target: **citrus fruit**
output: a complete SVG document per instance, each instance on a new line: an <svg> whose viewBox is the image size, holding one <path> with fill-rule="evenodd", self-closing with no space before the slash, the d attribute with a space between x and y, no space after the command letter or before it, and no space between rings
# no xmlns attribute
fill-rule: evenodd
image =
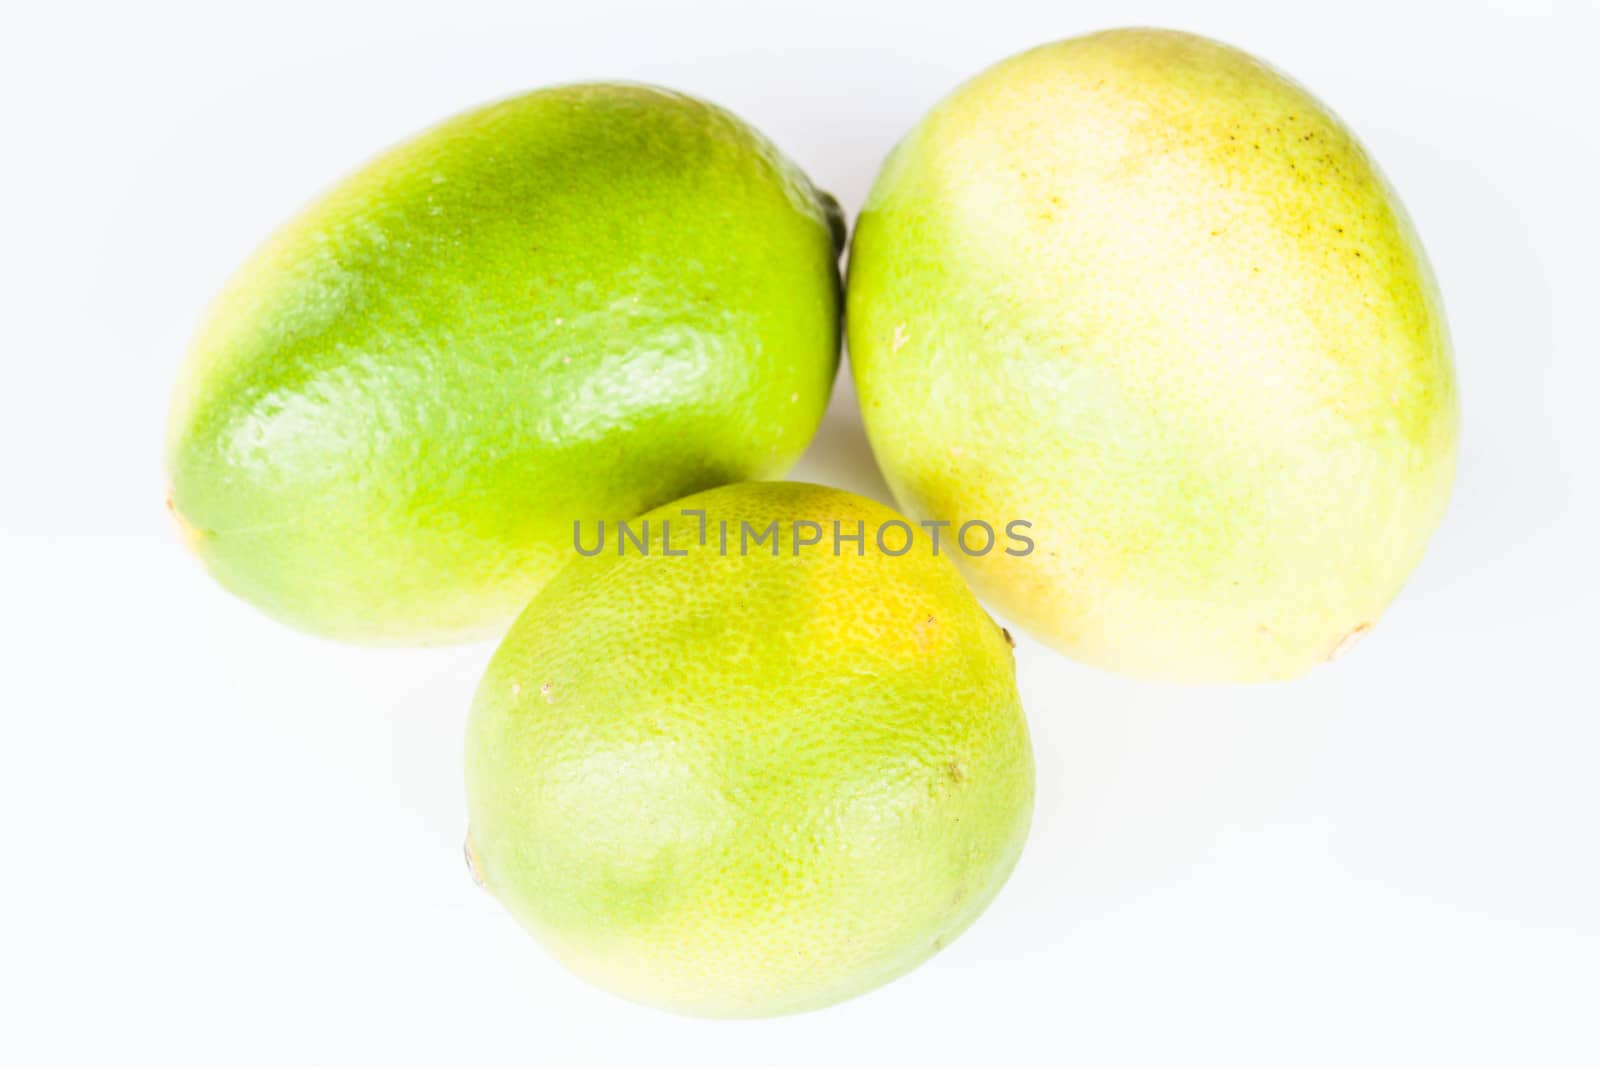
<svg viewBox="0 0 1600 1067"><path fill-rule="evenodd" d="M167 455L172 505L195 549L221 583L274 616L308 631L363 642L436 642L473 637L502 627L558 565L574 521L623 518L704 487L786 471L816 430L838 361L838 208L754 130L723 110L677 93L642 86L585 84L534 92L456 117L383 155L335 187L281 230L238 271L211 308L182 372L170 417Z"/></svg>
<svg viewBox="0 0 1600 1067"><path fill-rule="evenodd" d="M688 1014L754 1017L812 1009L867 991L918 965L966 928L999 890L1020 854L1032 810L1032 761L1007 635L985 614L950 563L921 544L902 554L898 529L878 549L875 530L900 519L891 510L843 491L789 483L749 483L714 489L649 513L617 542L560 570L519 617L491 662L472 707L466 751L471 858L482 883L561 960L591 982L635 1000ZM745 529L777 538L751 546Z"/></svg>
<svg viewBox="0 0 1600 1067"><path fill-rule="evenodd" d="M852 367L871 444L900 505L917 519L1027 521L1037 550L1024 556L996 553L964 561L977 590L1009 618L1073 657L1130 674L1181 680L1249 681L1292 677L1336 654L1372 626L1417 563L1446 505L1456 457L1457 395L1442 304L1421 245L1395 193L1348 129L1302 87L1245 53L1190 34L1127 29L1063 41L1007 59L959 88L920 122L885 162L858 221L850 257L847 320Z"/></svg>

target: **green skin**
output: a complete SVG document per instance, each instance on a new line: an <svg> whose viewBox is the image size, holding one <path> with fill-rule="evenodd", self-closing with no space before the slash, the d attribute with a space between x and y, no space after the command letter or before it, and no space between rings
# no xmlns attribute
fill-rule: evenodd
<svg viewBox="0 0 1600 1067"><path fill-rule="evenodd" d="M1032 812L1033 766L1008 637L985 613L950 562L921 545L902 557L885 556L871 543L876 526L898 517L883 506L839 490L791 483L750 483L711 490L648 514L651 554L617 553L608 524L605 552L569 564L537 595L507 635L480 685L469 722L466 756L471 858L485 886L564 963L597 985L637 1001L696 1016L765 1016L813 1009L865 992L917 966L969 925L998 891L1020 855ZM830 525L838 518L847 532L866 522L866 555L833 555L831 540L790 553L796 519ZM778 519L783 553L737 551L739 521L760 529ZM681 516L682 507L707 511L707 545L698 545L699 519ZM720 519L733 531L728 556L717 548ZM670 524L672 557L664 556L663 518Z"/></svg>
<svg viewBox="0 0 1600 1067"><path fill-rule="evenodd" d="M1301 87L1243 53L1189 34L1130 29L1069 40L1016 56L977 76L936 107L889 156L859 219L851 250L847 321L853 370L872 447L900 504L918 519L1032 521L1035 553L964 561L976 588L1006 615L1069 655L1129 674L1166 679L1248 681L1293 677L1342 650L1374 623L1416 564L1445 507L1456 461L1457 395L1441 303L1422 250L1398 200L1349 131Z"/></svg>
<svg viewBox="0 0 1600 1067"><path fill-rule="evenodd" d="M836 205L755 131L721 109L676 93L640 86L595 84L538 91L462 115L388 152L325 195L258 250L213 305L181 374L168 428L171 504L198 553L223 585L284 622L319 634L369 643L426 643L471 638L501 627L559 565L576 520L620 519L701 488L786 471L816 431L838 363L840 288L836 260L843 227Z"/></svg>

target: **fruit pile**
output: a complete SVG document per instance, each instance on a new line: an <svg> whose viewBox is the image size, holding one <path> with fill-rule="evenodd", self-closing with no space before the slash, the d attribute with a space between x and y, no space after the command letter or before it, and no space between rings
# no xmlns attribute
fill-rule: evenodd
<svg viewBox="0 0 1600 1067"><path fill-rule="evenodd" d="M624 996L691 1014L745 1016L809 1010L867 991L911 969L963 931L997 893L1019 857L1032 813L1033 763L1007 635L966 584L1004 616L1062 653L1132 675L1199 682L1289 679L1349 648L1397 594L1443 512L1453 475L1458 411L1446 327L1426 258L1397 198L1347 128L1302 88L1244 53L1186 34L1139 29L1066 40L1006 60L955 90L893 149L854 225L846 286L837 269L847 230L840 207L756 131L716 106L658 88L593 83L538 91L454 118L375 160L291 221L239 270L212 306L183 369L168 423L169 502L192 548L223 585L287 624L346 641L416 644L506 634L475 697L467 732L468 856L479 881L572 970ZM816 433L838 366L842 316L871 449L906 516L838 489L778 482Z"/></svg>

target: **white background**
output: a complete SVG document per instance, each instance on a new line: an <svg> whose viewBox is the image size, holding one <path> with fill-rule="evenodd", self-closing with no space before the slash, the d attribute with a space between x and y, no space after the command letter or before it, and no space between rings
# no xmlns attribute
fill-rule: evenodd
<svg viewBox="0 0 1600 1067"><path fill-rule="evenodd" d="M0 988L0 1061L15 1064L578 1064L582 1063L1595 1064L1600 1058L1600 702L1596 663L1600 356L1596 208L1597 7L1592 3L1000 3L602 3L226 3L15 4L0 23L0 531ZM460 860L462 718L490 645L420 652L349 649L288 632L221 592L183 552L164 515L160 455L167 391L203 303L256 242L317 191L382 147L467 106L538 85L597 76L656 81L722 102L769 134L854 213L892 142L957 81L1023 47L1116 24L1169 24L1249 48L1304 81L1355 128L1404 196L1434 261L1450 311L1465 405L1463 454L1453 507L1406 592L1355 654L1292 685L1192 689L1131 682L1075 665L1024 640L1018 664L1038 754L1039 803L1030 846L1009 886L967 935L918 972L860 1000L807 1016L744 1024L685 1020L626 1004L570 978L470 882ZM845 385L798 476L882 494Z"/></svg>

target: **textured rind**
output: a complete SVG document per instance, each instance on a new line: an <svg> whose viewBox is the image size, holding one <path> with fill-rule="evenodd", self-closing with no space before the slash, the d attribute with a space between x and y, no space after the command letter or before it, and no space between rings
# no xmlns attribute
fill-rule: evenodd
<svg viewBox="0 0 1600 1067"><path fill-rule="evenodd" d="M624 518L694 490L787 470L820 422L838 360L839 282L827 200L759 135L728 113L683 95L641 86L594 84L538 91L457 117L383 155L304 210L239 270L210 310L181 374L169 423L168 462L174 506L210 569L228 587L281 620L322 634L366 642L429 642L473 637L504 624L562 561L574 519Z"/></svg>
<svg viewBox="0 0 1600 1067"><path fill-rule="evenodd" d="M648 514L652 553L579 558L550 581L512 627L482 680L470 717L466 753L472 852L487 888L569 967L598 985L638 1001L689 1014L754 1017L813 1009L866 991L916 966L966 928L998 891L1021 853L1032 809L1032 758L1007 636L984 612L947 559L919 549L895 558L876 551L871 532L895 513L843 491L790 483L754 483L711 490ZM779 519L784 551L720 554L720 520L762 528ZM832 555L831 522L867 522L866 556ZM825 542L789 554L794 520L821 522ZM681 507L707 511L707 544L698 544L699 519L682 517ZM670 525L674 558L662 555L664 518Z"/></svg>
<svg viewBox="0 0 1600 1067"><path fill-rule="evenodd" d="M1302 674L1374 622L1421 556L1446 504L1456 456L1457 398L1442 307L1425 256L1397 198L1348 131L1304 89L1238 50L1183 33L1126 29L1065 41L1016 56L977 76L936 107L889 157L859 218L851 250L847 322L852 366L872 447L900 504L917 518L1031 520L1038 550L1024 558L996 554L966 562L974 585L1006 615L1069 655L1129 674L1184 680L1265 680Z"/></svg>

